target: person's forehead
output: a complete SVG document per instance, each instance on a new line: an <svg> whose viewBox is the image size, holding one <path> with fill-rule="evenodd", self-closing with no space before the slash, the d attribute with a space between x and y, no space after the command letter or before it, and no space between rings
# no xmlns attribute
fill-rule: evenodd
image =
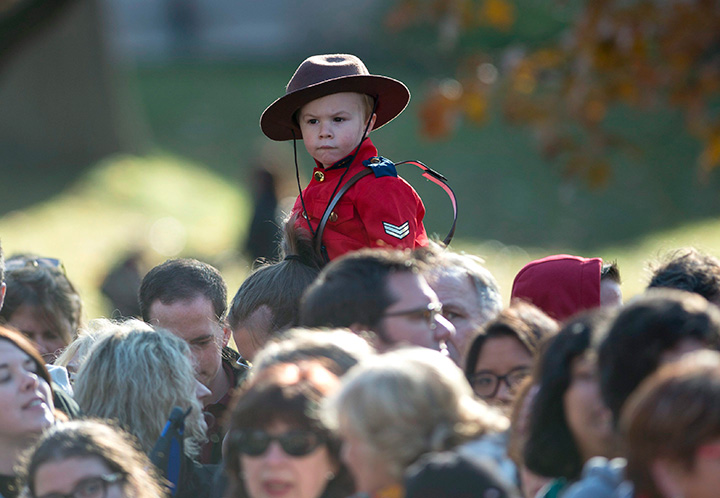
<svg viewBox="0 0 720 498"><path fill-rule="evenodd" d="M353 92L341 92L327 95L311 101L304 105L300 110L300 115L307 113L315 112L321 109L336 112L344 111L349 112L358 112L362 109L363 97L361 94Z"/></svg>
<svg viewBox="0 0 720 498"><path fill-rule="evenodd" d="M22 362L33 359L31 357L17 346L11 342L7 340L0 340L0 363L17 362Z"/></svg>
<svg viewBox="0 0 720 498"><path fill-rule="evenodd" d="M168 303L163 303L159 300L154 301L151 306L149 312L150 323L167 329L186 340L191 340L195 337L214 332L218 325L212 302L206 297L201 294L191 298L178 300Z"/></svg>
<svg viewBox="0 0 720 498"><path fill-rule="evenodd" d="M451 302L455 304L463 305L470 308L474 308L478 306L477 299L477 293L473 285L470 277L465 273L451 272L453 273L444 273L430 277L428 282L443 304Z"/></svg>
<svg viewBox="0 0 720 498"><path fill-rule="evenodd" d="M408 271L394 272L389 275L386 283L389 294L395 299L394 307L399 304L413 305L422 306L431 302L438 302L437 296L431 288L424 277L420 274Z"/></svg>

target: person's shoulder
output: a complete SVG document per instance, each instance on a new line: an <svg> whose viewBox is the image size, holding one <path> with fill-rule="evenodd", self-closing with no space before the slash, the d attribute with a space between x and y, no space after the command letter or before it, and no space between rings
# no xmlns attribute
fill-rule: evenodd
<svg viewBox="0 0 720 498"><path fill-rule="evenodd" d="M230 370L235 380L235 386L239 386L243 381L252 367L249 361L242 357L242 355L229 346L222 347L221 353L222 361Z"/></svg>
<svg viewBox="0 0 720 498"><path fill-rule="evenodd" d="M571 485L563 495L563 498L628 498L633 495L632 486L624 477L627 461L622 458L609 459L602 457L594 457L586 462L580 479Z"/></svg>

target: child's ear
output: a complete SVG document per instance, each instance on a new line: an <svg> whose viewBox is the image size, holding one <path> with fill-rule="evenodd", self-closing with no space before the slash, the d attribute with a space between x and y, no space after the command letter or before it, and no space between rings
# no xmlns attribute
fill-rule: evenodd
<svg viewBox="0 0 720 498"><path fill-rule="evenodd" d="M368 127L368 133L372 131L374 129L374 125L377 117L375 113L373 113L370 119L370 123Z"/></svg>

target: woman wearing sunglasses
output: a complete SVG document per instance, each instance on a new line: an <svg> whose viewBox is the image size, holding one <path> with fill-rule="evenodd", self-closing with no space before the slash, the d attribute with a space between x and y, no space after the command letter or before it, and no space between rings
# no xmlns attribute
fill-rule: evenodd
<svg viewBox="0 0 720 498"><path fill-rule="evenodd" d="M338 388L340 380L317 360L309 360L294 364L279 364L265 368L245 386L237 399L231 418L227 443L226 471L231 481L227 497L270 498L344 498L352 494L354 486L347 470L339 461L340 443L319 419L318 408L324 397Z"/></svg>
<svg viewBox="0 0 720 498"><path fill-rule="evenodd" d="M96 421L82 421L58 425L46 433L27 457L22 476L25 482L24 498L157 498L165 496L153 473L153 467L142 452L134 447L129 436L120 430Z"/></svg>

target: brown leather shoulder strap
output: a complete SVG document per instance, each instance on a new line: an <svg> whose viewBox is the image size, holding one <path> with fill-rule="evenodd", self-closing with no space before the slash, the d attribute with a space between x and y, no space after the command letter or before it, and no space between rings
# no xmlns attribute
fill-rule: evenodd
<svg viewBox="0 0 720 498"><path fill-rule="evenodd" d="M370 168L365 168L349 179L338 191L334 197L327 206L325 210L322 218L315 233L314 242L315 251L320 254L325 263L330 262L325 248L322 243L322 237L327 222L333 210L341 198L357 181L373 172Z"/></svg>

